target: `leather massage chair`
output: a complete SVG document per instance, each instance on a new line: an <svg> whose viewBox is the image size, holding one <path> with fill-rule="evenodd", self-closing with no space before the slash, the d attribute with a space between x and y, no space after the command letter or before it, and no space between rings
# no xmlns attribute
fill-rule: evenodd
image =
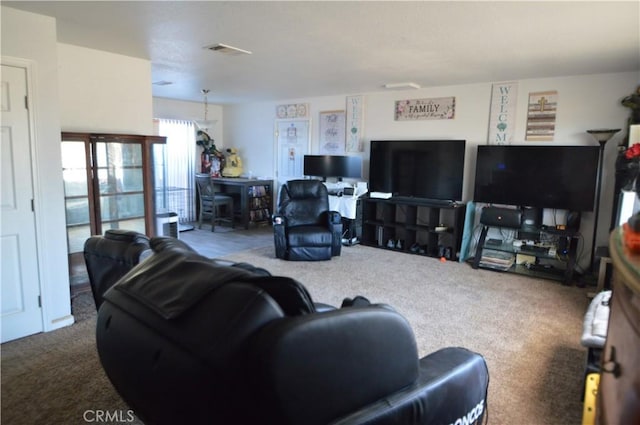
<svg viewBox="0 0 640 425"><path fill-rule="evenodd" d="M294 279L270 275L267 271L242 262L238 264L205 258L177 239L151 238L152 255L136 266L105 293L97 321L97 348L104 370L119 394L145 424L297 424L304 425L337 424L480 424L485 414L489 375L483 356L463 348L445 348L419 359L413 332L405 318L388 305L357 302L338 308L314 303L304 286Z"/></svg>
<svg viewBox="0 0 640 425"><path fill-rule="evenodd" d="M116 229L111 229L106 231L104 235L95 235L86 240L84 246L84 257L94 301L98 310L103 300L103 294L124 275L141 261L151 254L149 239L146 235L135 231Z"/></svg>

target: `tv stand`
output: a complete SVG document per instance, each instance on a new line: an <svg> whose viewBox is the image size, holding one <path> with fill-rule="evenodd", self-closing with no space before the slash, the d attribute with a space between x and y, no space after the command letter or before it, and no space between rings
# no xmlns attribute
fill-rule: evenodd
<svg viewBox="0 0 640 425"><path fill-rule="evenodd" d="M445 207L452 206L457 203L451 200L431 199L427 198L423 198L400 196L393 196L391 200L399 203L401 202L406 203L406 202L429 207Z"/></svg>
<svg viewBox="0 0 640 425"><path fill-rule="evenodd" d="M436 201L417 198L396 198L385 199L369 197L362 199L362 230L361 243L365 245L413 254L435 257L443 257L450 260L458 260L460 253L466 205L465 203Z"/></svg>
<svg viewBox="0 0 640 425"><path fill-rule="evenodd" d="M536 277L561 281L565 285L570 285L573 280L573 274L576 263L578 242L577 231L563 230L546 227L537 229L536 233L545 236L553 237L558 239L565 238L566 253L559 253L559 244L551 245L518 245L511 242L504 242L500 240L486 239L490 227L500 227L483 224L475 255L471 262L474 269L483 268L507 272L512 272Z"/></svg>

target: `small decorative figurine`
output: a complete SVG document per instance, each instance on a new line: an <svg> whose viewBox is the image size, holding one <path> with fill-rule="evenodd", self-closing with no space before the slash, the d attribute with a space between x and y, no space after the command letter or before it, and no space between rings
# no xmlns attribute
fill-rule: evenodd
<svg viewBox="0 0 640 425"><path fill-rule="evenodd" d="M227 148L227 154L226 165L221 174L225 177L238 177L242 174L243 170L242 161L235 148Z"/></svg>

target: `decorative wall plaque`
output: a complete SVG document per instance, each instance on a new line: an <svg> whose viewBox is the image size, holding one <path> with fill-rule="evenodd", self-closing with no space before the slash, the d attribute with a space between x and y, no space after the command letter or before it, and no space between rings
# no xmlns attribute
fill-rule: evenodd
<svg viewBox="0 0 640 425"><path fill-rule="evenodd" d="M433 98L423 99L403 100L395 102L395 121L418 120L453 119L455 115L455 97L444 97L442 98Z"/></svg>
<svg viewBox="0 0 640 425"><path fill-rule="evenodd" d="M346 152L361 152L364 150L363 135L364 97L360 95L358 96L347 96L346 101L346 146L345 148Z"/></svg>
<svg viewBox="0 0 640 425"><path fill-rule="evenodd" d="M493 84L491 103L489 128L488 137L488 144L495 144L499 145L510 144L513 139L515 128L515 124L518 82L505 82Z"/></svg>
<svg viewBox="0 0 640 425"><path fill-rule="evenodd" d="M308 104L304 103L297 104L284 104L276 106L276 114L277 118L281 119L302 118L307 118L309 114L309 109Z"/></svg>
<svg viewBox="0 0 640 425"><path fill-rule="evenodd" d="M529 94L527 123L525 140L530 141L552 141L554 137L558 95L556 91L547 91L543 92L535 92Z"/></svg>
<svg viewBox="0 0 640 425"><path fill-rule="evenodd" d="M340 110L338 111L326 111L320 112L319 131L319 153L323 155L340 155L345 153L345 110Z"/></svg>

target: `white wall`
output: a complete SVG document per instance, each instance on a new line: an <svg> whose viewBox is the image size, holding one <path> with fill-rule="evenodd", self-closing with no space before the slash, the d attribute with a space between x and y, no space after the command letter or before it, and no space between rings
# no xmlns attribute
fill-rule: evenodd
<svg viewBox="0 0 640 425"><path fill-rule="evenodd" d="M33 137L33 167L35 203L35 214L38 249L38 258L32 261L39 269L43 307L44 330L48 331L73 323L70 308L70 292L68 272L64 201L60 144L60 127L58 79L58 61L56 43L56 24L54 19L39 15L20 11L1 6L1 48L3 57L17 57L31 62L33 73L29 82L33 98L30 103L34 119L35 133Z"/></svg>
<svg viewBox="0 0 640 425"><path fill-rule="evenodd" d="M363 153L365 177L368 177L368 163L369 141L373 139L427 139L450 138L467 140L465 175L464 200L471 200L473 193L476 146L487 142L492 82L477 84L425 88L418 90L365 93L364 128L365 148ZM522 80L518 81L518 92L515 143L532 144L524 141L528 98L530 92L558 90L558 109L554 141L538 144L598 145L585 130L597 128L625 128L629 111L620 104L620 100L634 91L640 82L639 72ZM224 129L227 145L240 148L246 170L251 169L255 175L274 176L274 136L275 106L284 103L309 103L311 120L311 153L318 153L319 137L317 124L319 111L345 109L345 98L348 94L337 96L305 98L237 105L224 106ZM397 100L456 96L455 120L394 121L394 102ZM608 142L605 150L601 207L598 230L598 245L606 245L613 204L614 166L617 145L624 139L625 129ZM587 248L593 235L592 213L584 213L581 229Z"/></svg>
<svg viewBox="0 0 640 425"><path fill-rule="evenodd" d="M118 133L151 135L153 131L151 66L150 61L77 46L59 43L57 46L59 63L60 111L61 124L64 131Z"/></svg>

